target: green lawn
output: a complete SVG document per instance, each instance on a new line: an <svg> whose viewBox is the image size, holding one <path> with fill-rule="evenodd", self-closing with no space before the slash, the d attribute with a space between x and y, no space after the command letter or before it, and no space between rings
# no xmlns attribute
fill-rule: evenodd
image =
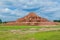
<svg viewBox="0 0 60 40"><path fill-rule="evenodd" d="M13 30L23 29L27 29L27 30L31 28L35 28L38 29L42 27L40 26L0 26L0 31L2 31Z"/></svg>
<svg viewBox="0 0 60 40"><path fill-rule="evenodd" d="M31 28L37 28L35 29L46 28L60 28L60 25L54 26L47 26L49 27L45 26L2 26L4 25L0 26L0 31L3 31L12 30L16 29L14 30L23 29L27 29L27 30Z"/></svg>
<svg viewBox="0 0 60 40"><path fill-rule="evenodd" d="M48 32L43 32L31 33L26 33L28 34L24 33L26 34L22 33L22 35L20 32L16 33L8 32L0 32L0 40L60 40L60 31L52 31Z"/></svg>
<svg viewBox="0 0 60 40"><path fill-rule="evenodd" d="M50 28L50 26L49 27L43 26L0 26L0 40L60 40L60 31L59 30L55 31L51 31L41 32L29 32L31 33L27 32L29 33L18 31L11 31L14 30L18 30L22 29L22 30L26 29L29 30L30 28L34 28L38 29L43 28ZM51 28L60 28L59 24L58 26L52 26Z"/></svg>

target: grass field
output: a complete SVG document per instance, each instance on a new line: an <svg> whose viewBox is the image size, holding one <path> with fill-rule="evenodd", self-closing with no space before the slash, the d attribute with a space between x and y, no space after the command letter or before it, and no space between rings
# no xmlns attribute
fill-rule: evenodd
<svg viewBox="0 0 60 40"><path fill-rule="evenodd" d="M41 31L41 32L37 30L41 29L42 28L60 28L60 25L57 26L0 26L0 40L60 40L60 30L56 30L48 31ZM37 31L39 32L34 32L35 30L36 31ZM29 32L30 31L31 31L33 32Z"/></svg>

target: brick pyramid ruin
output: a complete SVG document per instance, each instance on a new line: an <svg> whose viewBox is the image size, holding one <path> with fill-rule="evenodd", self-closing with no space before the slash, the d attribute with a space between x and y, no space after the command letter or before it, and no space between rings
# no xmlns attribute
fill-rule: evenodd
<svg viewBox="0 0 60 40"><path fill-rule="evenodd" d="M30 13L24 17L22 18L17 19L16 21L6 23L9 25L56 25L58 23L52 22L50 21L45 18L39 17L41 16L36 15L36 13L32 12Z"/></svg>
<svg viewBox="0 0 60 40"><path fill-rule="evenodd" d="M17 22L48 22L48 20L44 18L40 17L37 15L35 15L37 14L32 12L30 13L26 16L17 20Z"/></svg>

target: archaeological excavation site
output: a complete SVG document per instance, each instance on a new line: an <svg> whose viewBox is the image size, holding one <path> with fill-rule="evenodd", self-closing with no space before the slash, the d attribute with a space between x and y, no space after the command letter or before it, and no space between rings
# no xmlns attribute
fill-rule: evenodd
<svg viewBox="0 0 60 40"><path fill-rule="evenodd" d="M53 22L45 18L39 16L35 13L34 12L30 12L29 14L23 17L16 20L17 21L12 21L5 24L6 25L31 25L35 26L46 25L58 25L58 23L57 22Z"/></svg>

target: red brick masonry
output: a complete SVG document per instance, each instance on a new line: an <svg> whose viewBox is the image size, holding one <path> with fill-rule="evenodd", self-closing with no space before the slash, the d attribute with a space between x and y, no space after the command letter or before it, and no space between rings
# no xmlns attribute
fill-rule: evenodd
<svg viewBox="0 0 60 40"><path fill-rule="evenodd" d="M30 13L26 16L22 18L20 18L17 20L13 22L11 22L5 23L8 25L57 25L59 23L55 22L52 22L48 20L45 18L40 17L34 13L32 12Z"/></svg>

